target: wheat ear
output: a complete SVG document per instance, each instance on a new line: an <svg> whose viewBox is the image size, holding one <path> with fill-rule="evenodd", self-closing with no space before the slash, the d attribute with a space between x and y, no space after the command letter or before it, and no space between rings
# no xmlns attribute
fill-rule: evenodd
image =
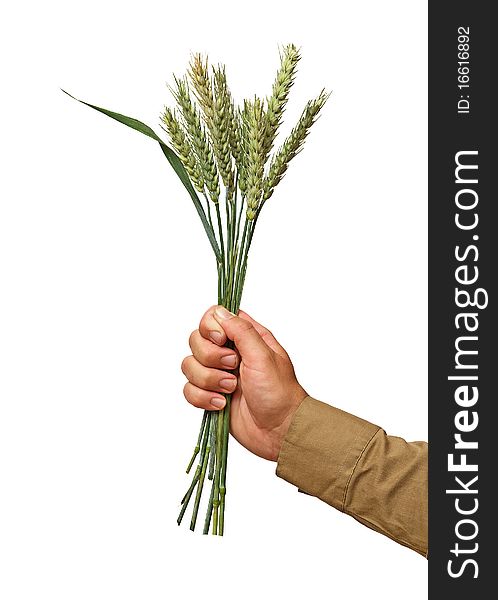
<svg viewBox="0 0 498 600"><path fill-rule="evenodd" d="M301 150L310 129L316 120L319 114L330 94L323 90L316 99L308 101L298 122L282 145L272 158L268 172L263 185L263 202L270 198L275 188L284 176L290 162Z"/></svg>
<svg viewBox="0 0 498 600"><path fill-rule="evenodd" d="M171 90L179 106L189 138L199 162L202 172L205 185L213 202L218 203L220 193L219 176L212 149L201 121L199 112L193 102L191 97L188 83L186 79L175 78L176 87Z"/></svg>
<svg viewBox="0 0 498 600"><path fill-rule="evenodd" d="M174 148L196 188L200 193L204 193L204 182L200 165L196 158L192 147L182 126L177 117L176 112L171 110L167 107L165 107L161 117L165 129Z"/></svg>
<svg viewBox="0 0 498 600"><path fill-rule="evenodd" d="M299 51L294 44L286 45L280 55L281 64L272 87L272 92L271 96L267 98L266 120L267 122L265 138L265 152L268 154L271 150L280 125L292 85L293 85L297 70L298 63L301 57Z"/></svg>
<svg viewBox="0 0 498 600"><path fill-rule="evenodd" d="M246 153L245 159L246 165L247 204L246 217L250 222L255 218L262 194L265 156L264 148L265 134L265 124L263 108L263 103L259 98L255 98L254 101L245 100L244 105L243 117L245 122L243 131L244 141L244 145Z"/></svg>

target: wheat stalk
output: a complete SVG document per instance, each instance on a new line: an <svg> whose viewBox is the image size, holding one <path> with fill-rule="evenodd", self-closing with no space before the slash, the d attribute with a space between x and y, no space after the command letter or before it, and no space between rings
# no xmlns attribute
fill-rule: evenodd
<svg viewBox="0 0 498 600"><path fill-rule="evenodd" d="M218 236L221 247L221 257L218 261L218 302L236 314L239 307L247 269L247 261L257 221L262 208L284 176L292 159L301 151L309 132L329 96L324 90L315 99L308 101L298 121L280 147L272 154L273 148L296 75L301 52L292 44L288 44L280 52L280 65L274 80L271 93L264 101L257 97L244 100L241 106L236 105L228 87L225 67L221 65L210 69L207 57L197 54L193 55L185 78L175 78L175 86L172 90L181 118L173 109L164 109L163 120L170 140L191 179L198 190L207 189L210 199L215 203L218 221ZM208 480L213 480L203 532L207 534L211 525L213 534L223 534L226 497L226 473L229 427L230 395L226 395L226 407L216 415L206 411L192 458L189 464L189 471L198 455L198 464L191 484L183 499L179 522L196 490L191 529L195 526L204 481L208 465ZM226 192L226 237L223 232L219 202L220 190L220 177ZM227 242L226 255L224 249L225 236ZM189 81L194 93L190 94Z"/></svg>

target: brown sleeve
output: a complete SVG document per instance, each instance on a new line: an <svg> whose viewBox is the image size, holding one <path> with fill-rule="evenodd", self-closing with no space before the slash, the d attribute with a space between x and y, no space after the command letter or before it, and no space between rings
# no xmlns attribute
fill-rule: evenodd
<svg viewBox="0 0 498 600"><path fill-rule="evenodd" d="M379 427L359 418L308 396L296 411L278 457L276 475L297 486L302 491L319 498L335 508L352 516L365 525L426 556L428 547L427 446L425 442L407 442L400 438L388 435Z"/></svg>

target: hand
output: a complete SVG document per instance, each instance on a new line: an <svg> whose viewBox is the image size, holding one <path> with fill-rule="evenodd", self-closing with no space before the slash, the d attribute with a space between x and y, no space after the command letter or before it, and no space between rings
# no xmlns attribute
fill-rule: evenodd
<svg viewBox="0 0 498 600"><path fill-rule="evenodd" d="M218 410L225 405L224 393L233 393L230 414L230 432L245 448L265 459L276 461L284 438L296 409L308 394L297 381L290 358L271 333L242 310L237 317L220 306L213 306L203 316L198 329L191 334L189 342L193 355L185 358L182 363L182 370L188 380L184 390L185 398L194 406L209 410ZM227 338L235 342L236 350L224 347Z"/></svg>

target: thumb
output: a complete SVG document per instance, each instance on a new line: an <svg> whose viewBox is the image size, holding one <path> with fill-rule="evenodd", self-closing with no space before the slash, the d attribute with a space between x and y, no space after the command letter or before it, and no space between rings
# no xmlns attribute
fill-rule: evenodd
<svg viewBox="0 0 498 600"><path fill-rule="evenodd" d="M236 347L244 362L248 363L248 367L252 363L259 362L271 352L269 347L264 341L250 321L239 317L230 312L222 306L217 306L214 311L213 315L217 321L222 327L229 339L234 341Z"/></svg>

